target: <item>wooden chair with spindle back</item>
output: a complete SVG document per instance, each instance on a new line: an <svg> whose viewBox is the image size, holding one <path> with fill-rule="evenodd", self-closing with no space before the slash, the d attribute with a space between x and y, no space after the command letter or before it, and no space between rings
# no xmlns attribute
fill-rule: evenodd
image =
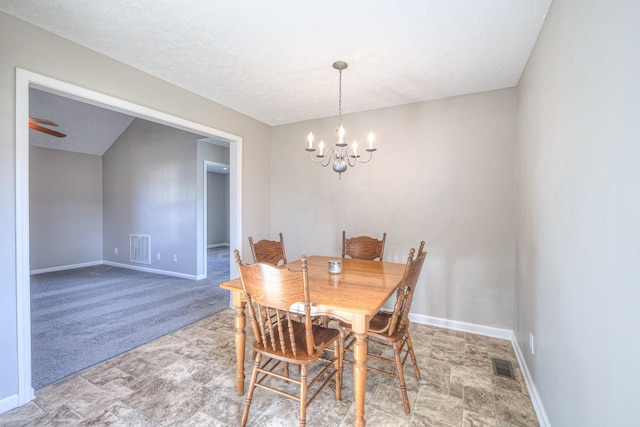
<svg viewBox="0 0 640 427"><path fill-rule="evenodd" d="M373 260L377 259L381 262L383 260L384 248L386 240L386 231L383 235L382 240L366 236L351 237L349 238L346 237L346 231L343 230L342 237L342 257L348 256L352 258L359 259Z"/></svg>
<svg viewBox="0 0 640 427"><path fill-rule="evenodd" d="M343 342L340 338L341 332L337 329L312 324L312 307L310 299L306 257L302 257L302 271L292 271L286 268L273 266L265 263L243 264L237 250L234 253L244 290L255 340L253 345L254 355L254 364L241 423L242 427L246 425L252 399L256 387L268 390L298 401L300 405L300 426L306 425L306 413L307 407L329 383L335 377L335 392L337 401L341 399ZM293 395L286 388L287 382L299 385L299 395ZM308 366L318 363L324 365L320 370L312 370L312 378L308 379ZM288 364L299 365L296 373L289 371ZM286 387L278 387L283 382ZM313 389L313 395L307 396ZM302 320L296 320L300 315Z"/></svg>
<svg viewBox="0 0 640 427"><path fill-rule="evenodd" d="M395 354L393 359L387 358L369 353L368 358L395 365L394 372L376 368L368 364L367 369L389 376L398 378L402 395L405 413L410 414L410 404L407 394L403 368L408 356L411 360L416 378L420 380L420 373L409 332L410 323L409 314L416 286L427 254L424 250L425 241L421 241L417 255L414 248L410 250L403 277L398 287L394 308L392 312L386 311L380 311L370 320L368 336L370 343L378 343L390 346ZM345 340L346 333L351 331L351 325L340 321L341 333L341 340ZM351 352L355 341L351 339L345 347L345 351ZM345 357L344 362L353 363Z"/></svg>
<svg viewBox="0 0 640 427"><path fill-rule="evenodd" d="M276 266L282 261L283 264L287 264L283 235L280 231L279 236L280 241L273 241L264 239L254 243L251 236L248 238L255 264L256 263L267 263Z"/></svg>

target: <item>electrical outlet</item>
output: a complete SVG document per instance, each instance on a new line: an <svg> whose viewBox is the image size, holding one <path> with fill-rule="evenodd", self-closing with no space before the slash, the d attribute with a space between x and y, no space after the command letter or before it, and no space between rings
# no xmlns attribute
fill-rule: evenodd
<svg viewBox="0 0 640 427"><path fill-rule="evenodd" d="M118 255L116 254L118 254L118 249L116 246L114 249L114 254Z"/></svg>
<svg viewBox="0 0 640 427"><path fill-rule="evenodd" d="M534 337L532 333L530 331L530 347L531 355L534 355L535 353L534 341Z"/></svg>
<svg viewBox="0 0 640 427"><path fill-rule="evenodd" d="M158 251L157 255L157 259L158 261L161 260L161 255Z"/></svg>
<svg viewBox="0 0 640 427"><path fill-rule="evenodd" d="M177 254L174 254L173 259L174 262L177 262L178 261L178 257Z"/></svg>

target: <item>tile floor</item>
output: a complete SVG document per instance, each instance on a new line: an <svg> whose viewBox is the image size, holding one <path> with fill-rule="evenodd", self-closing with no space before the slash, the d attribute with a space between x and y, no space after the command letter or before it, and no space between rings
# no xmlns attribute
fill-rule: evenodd
<svg viewBox="0 0 640 427"><path fill-rule="evenodd" d="M0 426L239 426L244 400L235 390L234 311L225 310L196 323L36 392L36 399L22 407L0 415ZM401 394L395 379L374 373L368 374L365 416L368 426L507 427L518 426L538 426L537 419L512 347L509 341L422 325L412 325L412 335L422 379L416 380L409 361L405 367L412 413L407 415L403 412ZM341 401L336 401L333 393L327 388L308 408L307 426L352 426L354 416L352 366L345 364L345 380ZM259 389L255 392L248 425L255 426L297 426L298 403ZM491 356L509 360L515 369L517 378L511 379L494 375L490 361ZM251 352L247 351L246 373L248 385Z"/></svg>

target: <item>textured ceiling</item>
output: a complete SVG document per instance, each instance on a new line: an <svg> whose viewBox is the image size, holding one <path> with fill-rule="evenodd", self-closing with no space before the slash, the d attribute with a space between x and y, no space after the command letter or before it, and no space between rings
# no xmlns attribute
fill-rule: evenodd
<svg viewBox="0 0 640 427"><path fill-rule="evenodd" d="M88 2L84 0L1 0L0 10L31 23L271 125L276 125L337 115L338 73L330 65L336 60L345 60L350 66L343 73L343 114L516 86L544 22L551 0L333 0L315 1L285 0L263 1L185 0L117 0Z"/></svg>

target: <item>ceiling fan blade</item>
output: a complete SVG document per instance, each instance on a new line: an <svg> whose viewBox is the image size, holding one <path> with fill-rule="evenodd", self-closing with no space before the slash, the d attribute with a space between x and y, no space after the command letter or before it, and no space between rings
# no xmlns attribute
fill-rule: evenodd
<svg viewBox="0 0 640 427"><path fill-rule="evenodd" d="M52 121L43 119L33 118L29 118L29 122L32 123L43 124L53 126L58 126L58 124Z"/></svg>
<svg viewBox="0 0 640 427"><path fill-rule="evenodd" d="M66 134L55 131L38 125L34 123L29 123L29 128L48 134L54 136L62 138L62 137L66 137Z"/></svg>

